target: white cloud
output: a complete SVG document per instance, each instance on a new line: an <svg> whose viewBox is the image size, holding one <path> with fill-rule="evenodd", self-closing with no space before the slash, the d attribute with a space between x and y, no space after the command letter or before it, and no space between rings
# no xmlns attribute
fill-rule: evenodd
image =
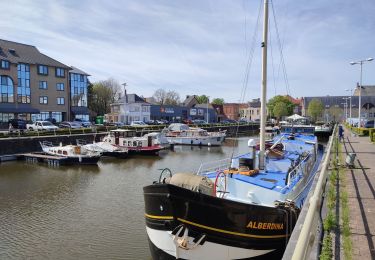
<svg viewBox="0 0 375 260"><path fill-rule="evenodd" d="M99 0L71 1L28 1L14 0L2 4L2 22L0 26L0 38L35 45L42 52L68 65L73 65L91 74L93 81L114 77L121 82L128 82L130 91L149 97L158 88L174 89L182 96L189 94L205 94L234 102L239 100L244 77L245 66L247 61L245 35L245 19L246 21L246 39L250 42L257 18L259 2L251 1L103 1ZM361 1L362 4L338 1L291 1L275 2L278 24L284 46L284 54L292 96L304 96L345 94L345 89L354 85L359 78L359 68L348 65L350 60L364 58L375 55L372 45L375 36L369 32L374 31L375 23L371 16L375 10L375 4L370 0ZM258 97L260 92L260 39L258 39L246 99ZM366 64L364 72L364 82L368 84L375 82L374 64ZM285 84L281 73L276 83L278 94L285 94ZM275 37L271 42L273 46L274 67L278 69L280 57L277 53ZM273 79L269 78L269 95L274 94L275 88ZM269 77L278 72L272 72L271 60L269 66ZM275 30L271 28L271 37L275 36Z"/></svg>

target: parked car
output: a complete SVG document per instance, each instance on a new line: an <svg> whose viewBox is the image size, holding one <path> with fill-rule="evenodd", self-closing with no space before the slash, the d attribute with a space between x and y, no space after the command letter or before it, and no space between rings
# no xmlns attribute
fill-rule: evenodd
<svg viewBox="0 0 375 260"><path fill-rule="evenodd" d="M161 123L157 120L149 120L145 122L147 125L158 125Z"/></svg>
<svg viewBox="0 0 375 260"><path fill-rule="evenodd" d="M72 122L76 122L80 124L81 124L82 127L92 127L92 123L89 121L80 119L76 119Z"/></svg>
<svg viewBox="0 0 375 260"><path fill-rule="evenodd" d="M33 130L44 131L51 131L59 129L60 128L54 125L49 121L35 121L34 123L26 125L27 129L33 131Z"/></svg>
<svg viewBox="0 0 375 260"><path fill-rule="evenodd" d="M375 128L374 122L375 122L374 120L370 120L366 122L364 126L366 128Z"/></svg>
<svg viewBox="0 0 375 260"><path fill-rule="evenodd" d="M60 123L59 126L61 128L65 128L78 129L82 127L82 125L78 122L77 122L64 121Z"/></svg>
<svg viewBox="0 0 375 260"><path fill-rule="evenodd" d="M142 121L132 121L130 125L131 126L143 126L148 125Z"/></svg>
<svg viewBox="0 0 375 260"><path fill-rule="evenodd" d="M198 125L203 125L208 123L204 120L196 119L197 120L193 120L193 124Z"/></svg>
<svg viewBox="0 0 375 260"><path fill-rule="evenodd" d="M223 124L233 124L238 123L236 120L230 119L226 119L220 122Z"/></svg>
<svg viewBox="0 0 375 260"><path fill-rule="evenodd" d="M185 124L193 124L193 121L190 119L184 119L182 122Z"/></svg>
<svg viewBox="0 0 375 260"><path fill-rule="evenodd" d="M26 128L27 122L25 120L21 119L10 119L8 123L8 125L11 124L12 128L15 129L20 130L24 130L28 128Z"/></svg>

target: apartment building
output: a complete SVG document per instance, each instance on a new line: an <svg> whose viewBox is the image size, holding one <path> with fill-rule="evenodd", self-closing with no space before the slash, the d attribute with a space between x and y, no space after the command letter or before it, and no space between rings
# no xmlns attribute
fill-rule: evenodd
<svg viewBox="0 0 375 260"><path fill-rule="evenodd" d="M0 125L4 126L11 118L19 118L27 120L44 120L49 119L58 122L65 120L70 120L76 117L88 119L87 96L88 74L76 68L68 66L42 53L34 46L0 39Z"/></svg>

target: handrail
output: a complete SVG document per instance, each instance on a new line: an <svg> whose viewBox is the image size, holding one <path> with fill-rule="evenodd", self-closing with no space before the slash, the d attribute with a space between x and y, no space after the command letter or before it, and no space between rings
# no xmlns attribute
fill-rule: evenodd
<svg viewBox="0 0 375 260"><path fill-rule="evenodd" d="M287 259L298 260L306 259L311 251L312 247L317 236L315 234L316 230L312 228L316 228L318 221L320 212L319 211L322 200L325 185L328 173L327 171L330 159L330 155L335 134L337 131L337 125L336 125L330 138L326 149L325 156L322 163L320 167L320 173L316 176L318 179L313 193L305 204L301 212L307 209L307 212L304 219L300 217L297 222L291 238L284 255L283 259ZM289 243L296 237L294 236L298 236L296 243ZM295 232L299 232L299 228L300 230L299 236L294 234Z"/></svg>
<svg viewBox="0 0 375 260"><path fill-rule="evenodd" d="M290 184L291 184L291 180L295 180L294 179L297 174L296 174L299 167L300 169L303 162L304 162L310 157L311 153L308 153L306 157L301 161L300 161L298 165L293 168L293 170L291 170L288 174L288 182L286 186L286 187L283 188L284 191L285 188L289 188ZM294 172L296 173L292 175L293 172Z"/></svg>

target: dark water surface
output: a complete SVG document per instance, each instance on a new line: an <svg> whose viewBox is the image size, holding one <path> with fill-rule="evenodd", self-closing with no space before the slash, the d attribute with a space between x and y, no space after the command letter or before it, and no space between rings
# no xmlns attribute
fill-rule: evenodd
<svg viewBox="0 0 375 260"><path fill-rule="evenodd" d="M106 158L100 161L98 166L72 167L64 166L53 168L40 164L32 164L21 161L0 164L0 259L151 259L149 252L144 220L143 186L150 184L159 178L160 168L168 167L174 172L196 172L202 162L224 159L230 157L232 153L245 152L248 138L238 138L238 143L233 139L227 139L223 147L203 147L177 146L174 151L163 151L159 157L137 157L123 160Z"/></svg>

